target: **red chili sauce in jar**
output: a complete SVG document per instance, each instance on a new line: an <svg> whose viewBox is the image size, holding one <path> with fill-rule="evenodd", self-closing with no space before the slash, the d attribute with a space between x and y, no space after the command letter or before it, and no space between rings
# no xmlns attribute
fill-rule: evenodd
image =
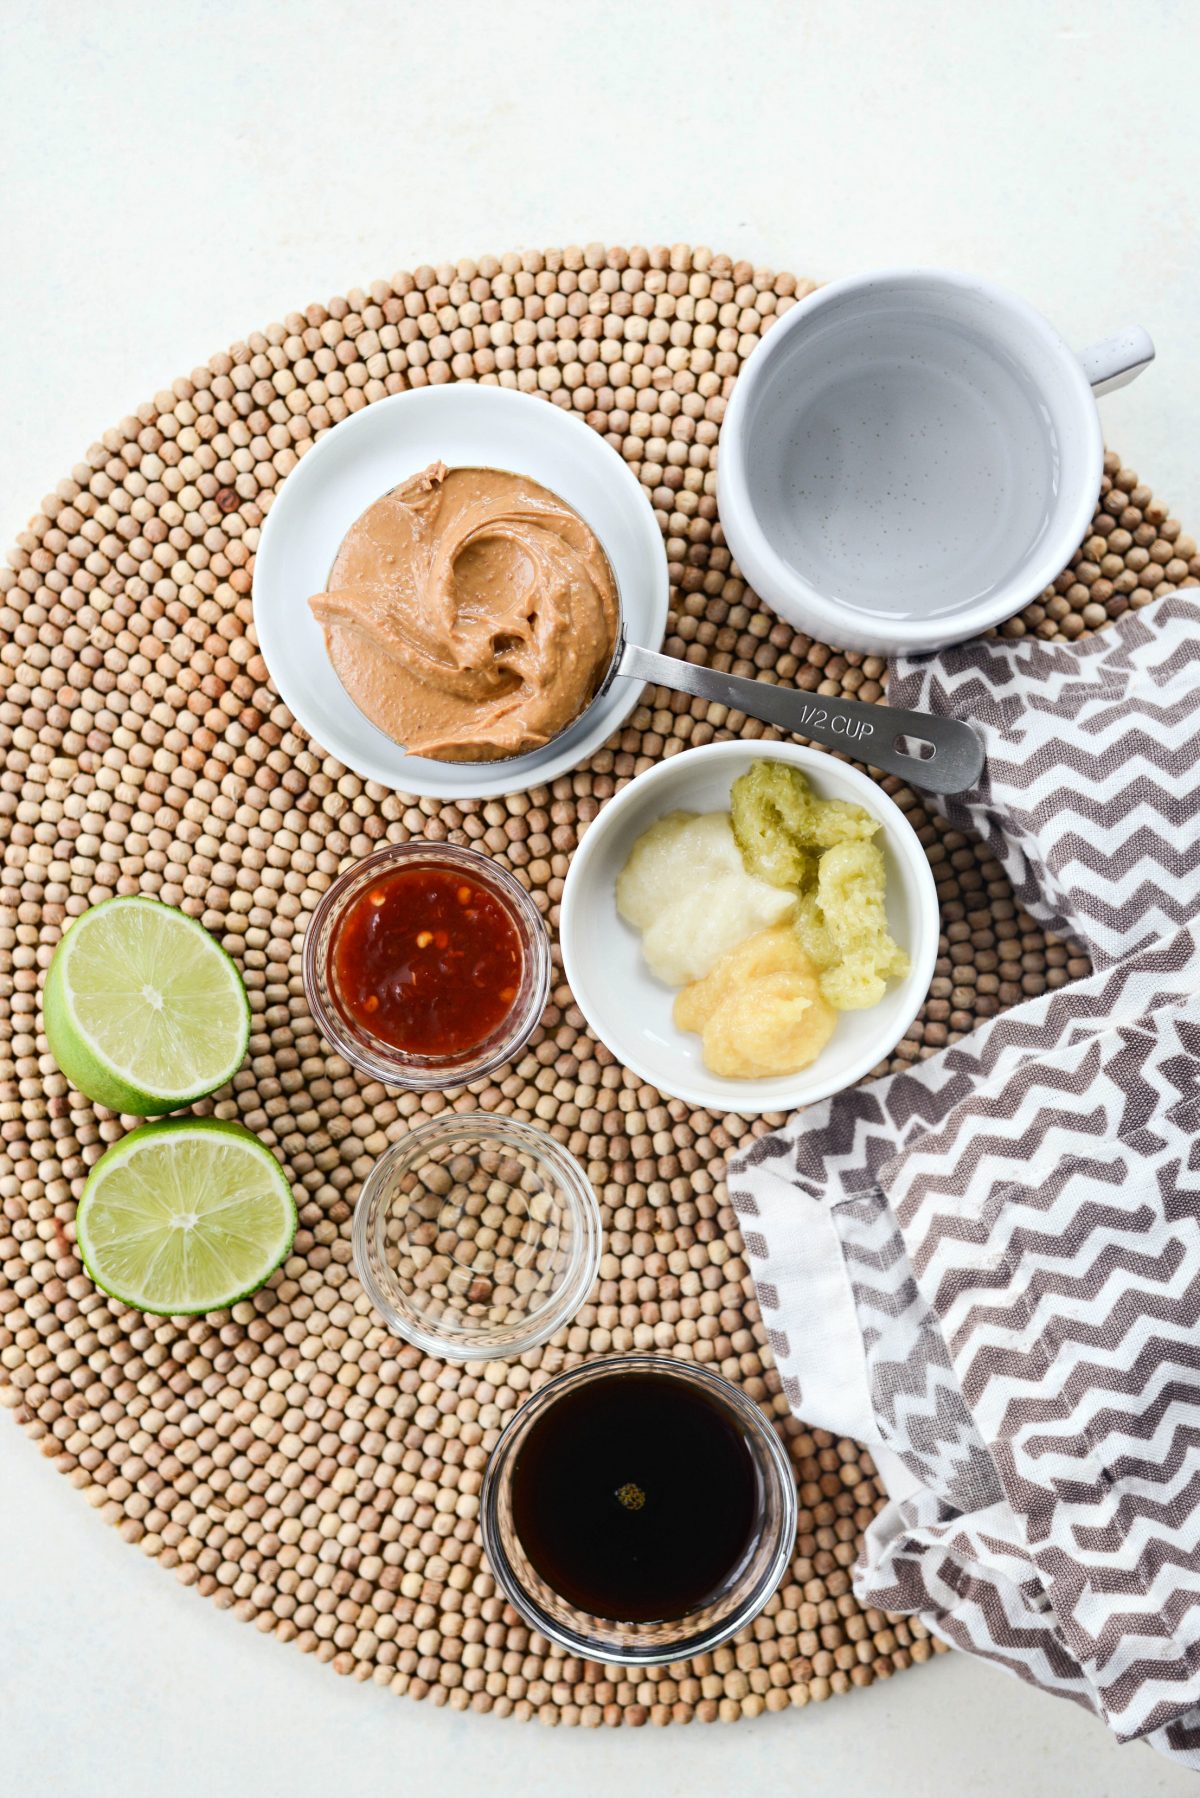
<svg viewBox="0 0 1200 1798"><path fill-rule="evenodd" d="M342 1006L359 1026L405 1054L435 1057L460 1054L489 1039L511 1012L521 985L524 957L518 931L506 908L494 895L457 870L420 866L383 872L354 898L339 926L330 951L332 983Z"/></svg>

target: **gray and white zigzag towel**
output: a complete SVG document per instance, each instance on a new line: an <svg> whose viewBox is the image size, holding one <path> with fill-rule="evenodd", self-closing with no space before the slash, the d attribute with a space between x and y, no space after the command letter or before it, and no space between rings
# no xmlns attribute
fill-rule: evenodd
<svg viewBox="0 0 1200 1798"><path fill-rule="evenodd" d="M861 1599L886 1610L917 1612L945 1639L1094 1709L1122 1740L1145 1737L1170 1757L1200 1769L1200 610L1180 594L1077 645L989 640L893 669L891 702L964 716L982 727L989 755L982 787L946 809L987 841L1031 914L1088 946L1092 975L992 1019L959 1044L913 1068L809 1109L735 1159L728 1179L788 1396L801 1417L872 1444L892 1499L871 1529L855 1583Z"/></svg>

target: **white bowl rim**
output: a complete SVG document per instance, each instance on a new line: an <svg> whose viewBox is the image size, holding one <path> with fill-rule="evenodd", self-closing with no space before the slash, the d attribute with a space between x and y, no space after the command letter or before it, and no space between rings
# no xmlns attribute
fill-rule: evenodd
<svg viewBox="0 0 1200 1798"><path fill-rule="evenodd" d="M735 556L753 586L778 611L790 601L806 612L805 628L833 643L847 624L847 611L829 600L776 551L762 529L750 493L744 449L745 414L769 372L781 338L842 297L880 285L901 289L933 284L982 294L1009 314L1056 357L1075 402L1083 455L1095 477L1081 487L1073 504L1063 504L1043 546L1018 574L984 599L933 619L890 617L874 631L898 651L920 651L968 638L1006 619L1054 581L1082 543L1094 512L1103 466L1103 433L1094 395L1079 358L1051 324L1030 302L983 277L935 266L895 266L843 277L818 288L777 319L739 373L723 420L718 449L718 512ZM731 539L741 538L740 552Z"/></svg>
<svg viewBox="0 0 1200 1798"><path fill-rule="evenodd" d="M307 709L291 679L288 656L281 652L277 608L261 608L256 599L260 581L272 565L274 540L285 527L287 519L306 498L313 476L304 473L337 442L345 453L348 432L362 430L364 420L384 415L399 405L435 407L467 389L489 406L519 408L525 418L537 407L547 433L562 429L589 438L589 453L598 450L614 482L625 491L631 521L636 518L645 564L641 600L650 624L636 633L646 648L657 649L665 636L670 602L669 577L665 545L649 498L625 458L575 412L517 389L471 380L461 380L391 394L349 414L317 439L280 484L260 531L251 592L255 629L269 678L305 735L360 776L395 791L453 801L466 797L487 799L546 785L588 760L624 723L644 695L645 683L625 678L594 699L569 729L539 751L501 762L445 762L410 756L360 713L363 742L326 730L315 732L306 720ZM628 623L630 601L615 567L623 625ZM372 737L382 746L379 754L365 748ZM391 763L402 762L402 775Z"/></svg>
<svg viewBox="0 0 1200 1798"><path fill-rule="evenodd" d="M927 998L939 950L940 911L934 874L917 834L895 801L866 773L815 748L783 742L733 739L685 750L638 774L606 804L589 825L570 862L560 904L559 939L567 983L588 1025L621 1064L664 1094L711 1113L716 1105L712 1092L688 1087L686 1081L669 1088L661 1085L662 1070L610 1039L598 1018L585 982L580 977L571 946L576 904L600 844L614 825L653 788L663 785L680 765L741 758L782 760L813 772L818 778L832 764L865 806L879 816L890 846L911 875L915 902L914 941L910 946L912 1006L901 1011L894 1026L884 1031L847 1068L822 1079L811 1078L817 1063L793 1077L798 1084L792 1094L773 1095L769 1104L752 1100L748 1091L739 1097L739 1088L753 1089L767 1082L723 1080L730 1099L723 1111L740 1117L800 1111L856 1084L882 1062L904 1035Z"/></svg>

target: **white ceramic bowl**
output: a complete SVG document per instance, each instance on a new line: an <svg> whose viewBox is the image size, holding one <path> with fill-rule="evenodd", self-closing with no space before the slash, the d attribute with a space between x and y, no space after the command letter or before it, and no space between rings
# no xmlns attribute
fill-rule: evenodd
<svg viewBox="0 0 1200 1798"><path fill-rule="evenodd" d="M838 1093L870 1073L899 1042L925 999L938 953L939 911L934 879L919 839L896 804L864 773L820 751L795 745L730 741L685 751L638 776L605 806L589 827L569 867L561 904L560 934L566 977L588 1025L622 1063L664 1093L716 1112L746 1115L791 1111ZM858 801L880 820L887 867L887 908L891 932L911 957L909 976L890 985L881 1003L868 1011L841 1013L831 1042L812 1066L796 1074L763 1080L734 1080L712 1075L703 1063L699 1036L677 1030L671 1020L675 992L652 976L641 955L640 934L618 916L614 884L637 839L657 820L674 809L703 813L728 809L732 783L759 759L781 760L804 770L819 797Z"/></svg>
<svg viewBox="0 0 1200 1798"><path fill-rule="evenodd" d="M255 561L252 602L259 643L274 684L303 729L354 771L389 788L446 799L490 797L549 782L584 760L618 728L637 703L643 689L636 680L620 679L574 725L540 751L502 762L451 763L409 756L360 712L338 680L307 602L324 588L345 531L383 494L438 459L450 466L489 466L526 474L558 495L579 513L599 537L615 573L626 630L634 642L655 648L664 635L669 598L664 544L649 501L629 467L603 438L570 411L511 389L460 382L393 395L349 416L320 439L283 483L266 519Z"/></svg>

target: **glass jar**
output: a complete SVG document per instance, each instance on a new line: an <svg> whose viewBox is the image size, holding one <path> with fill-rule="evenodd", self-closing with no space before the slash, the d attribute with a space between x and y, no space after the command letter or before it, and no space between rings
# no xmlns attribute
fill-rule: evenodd
<svg viewBox="0 0 1200 1798"><path fill-rule="evenodd" d="M700 1365L663 1357L632 1354L590 1360L555 1377L522 1405L501 1434L487 1465L481 1496L482 1534L488 1563L507 1600L525 1621L572 1655L622 1665L656 1664L685 1659L708 1652L746 1626L761 1611L781 1581L791 1560L797 1517L795 1485L786 1450L762 1409L734 1386ZM615 1621L576 1609L541 1577L525 1551L514 1522L513 1473L531 1428L561 1397L595 1383L647 1372L679 1381L720 1408L741 1436L754 1465L755 1513L748 1546L721 1587L699 1607L678 1618L634 1623Z"/></svg>
<svg viewBox="0 0 1200 1798"><path fill-rule="evenodd" d="M303 949L303 975L307 1003L322 1034L339 1055L359 1070L387 1084L417 1090L441 1090L462 1086L494 1071L523 1049L541 1017L550 991L551 955L546 927L530 895L510 873L486 855L472 849L420 840L378 849L340 875L323 895L309 923ZM521 954L521 972L511 1006L499 1024L480 1041L460 1051L443 1055L408 1053L374 1033L353 1014L339 995L333 957L342 923L372 882L399 869L455 873L483 889L502 909L518 936Z"/></svg>
<svg viewBox="0 0 1200 1798"><path fill-rule="evenodd" d="M595 1280L601 1249L600 1213L593 1189L575 1158L547 1132L517 1119L474 1113L445 1113L419 1124L379 1159L364 1184L353 1217L353 1250L356 1273L368 1297L392 1330L432 1355L455 1361L516 1357L548 1339L573 1318Z"/></svg>

